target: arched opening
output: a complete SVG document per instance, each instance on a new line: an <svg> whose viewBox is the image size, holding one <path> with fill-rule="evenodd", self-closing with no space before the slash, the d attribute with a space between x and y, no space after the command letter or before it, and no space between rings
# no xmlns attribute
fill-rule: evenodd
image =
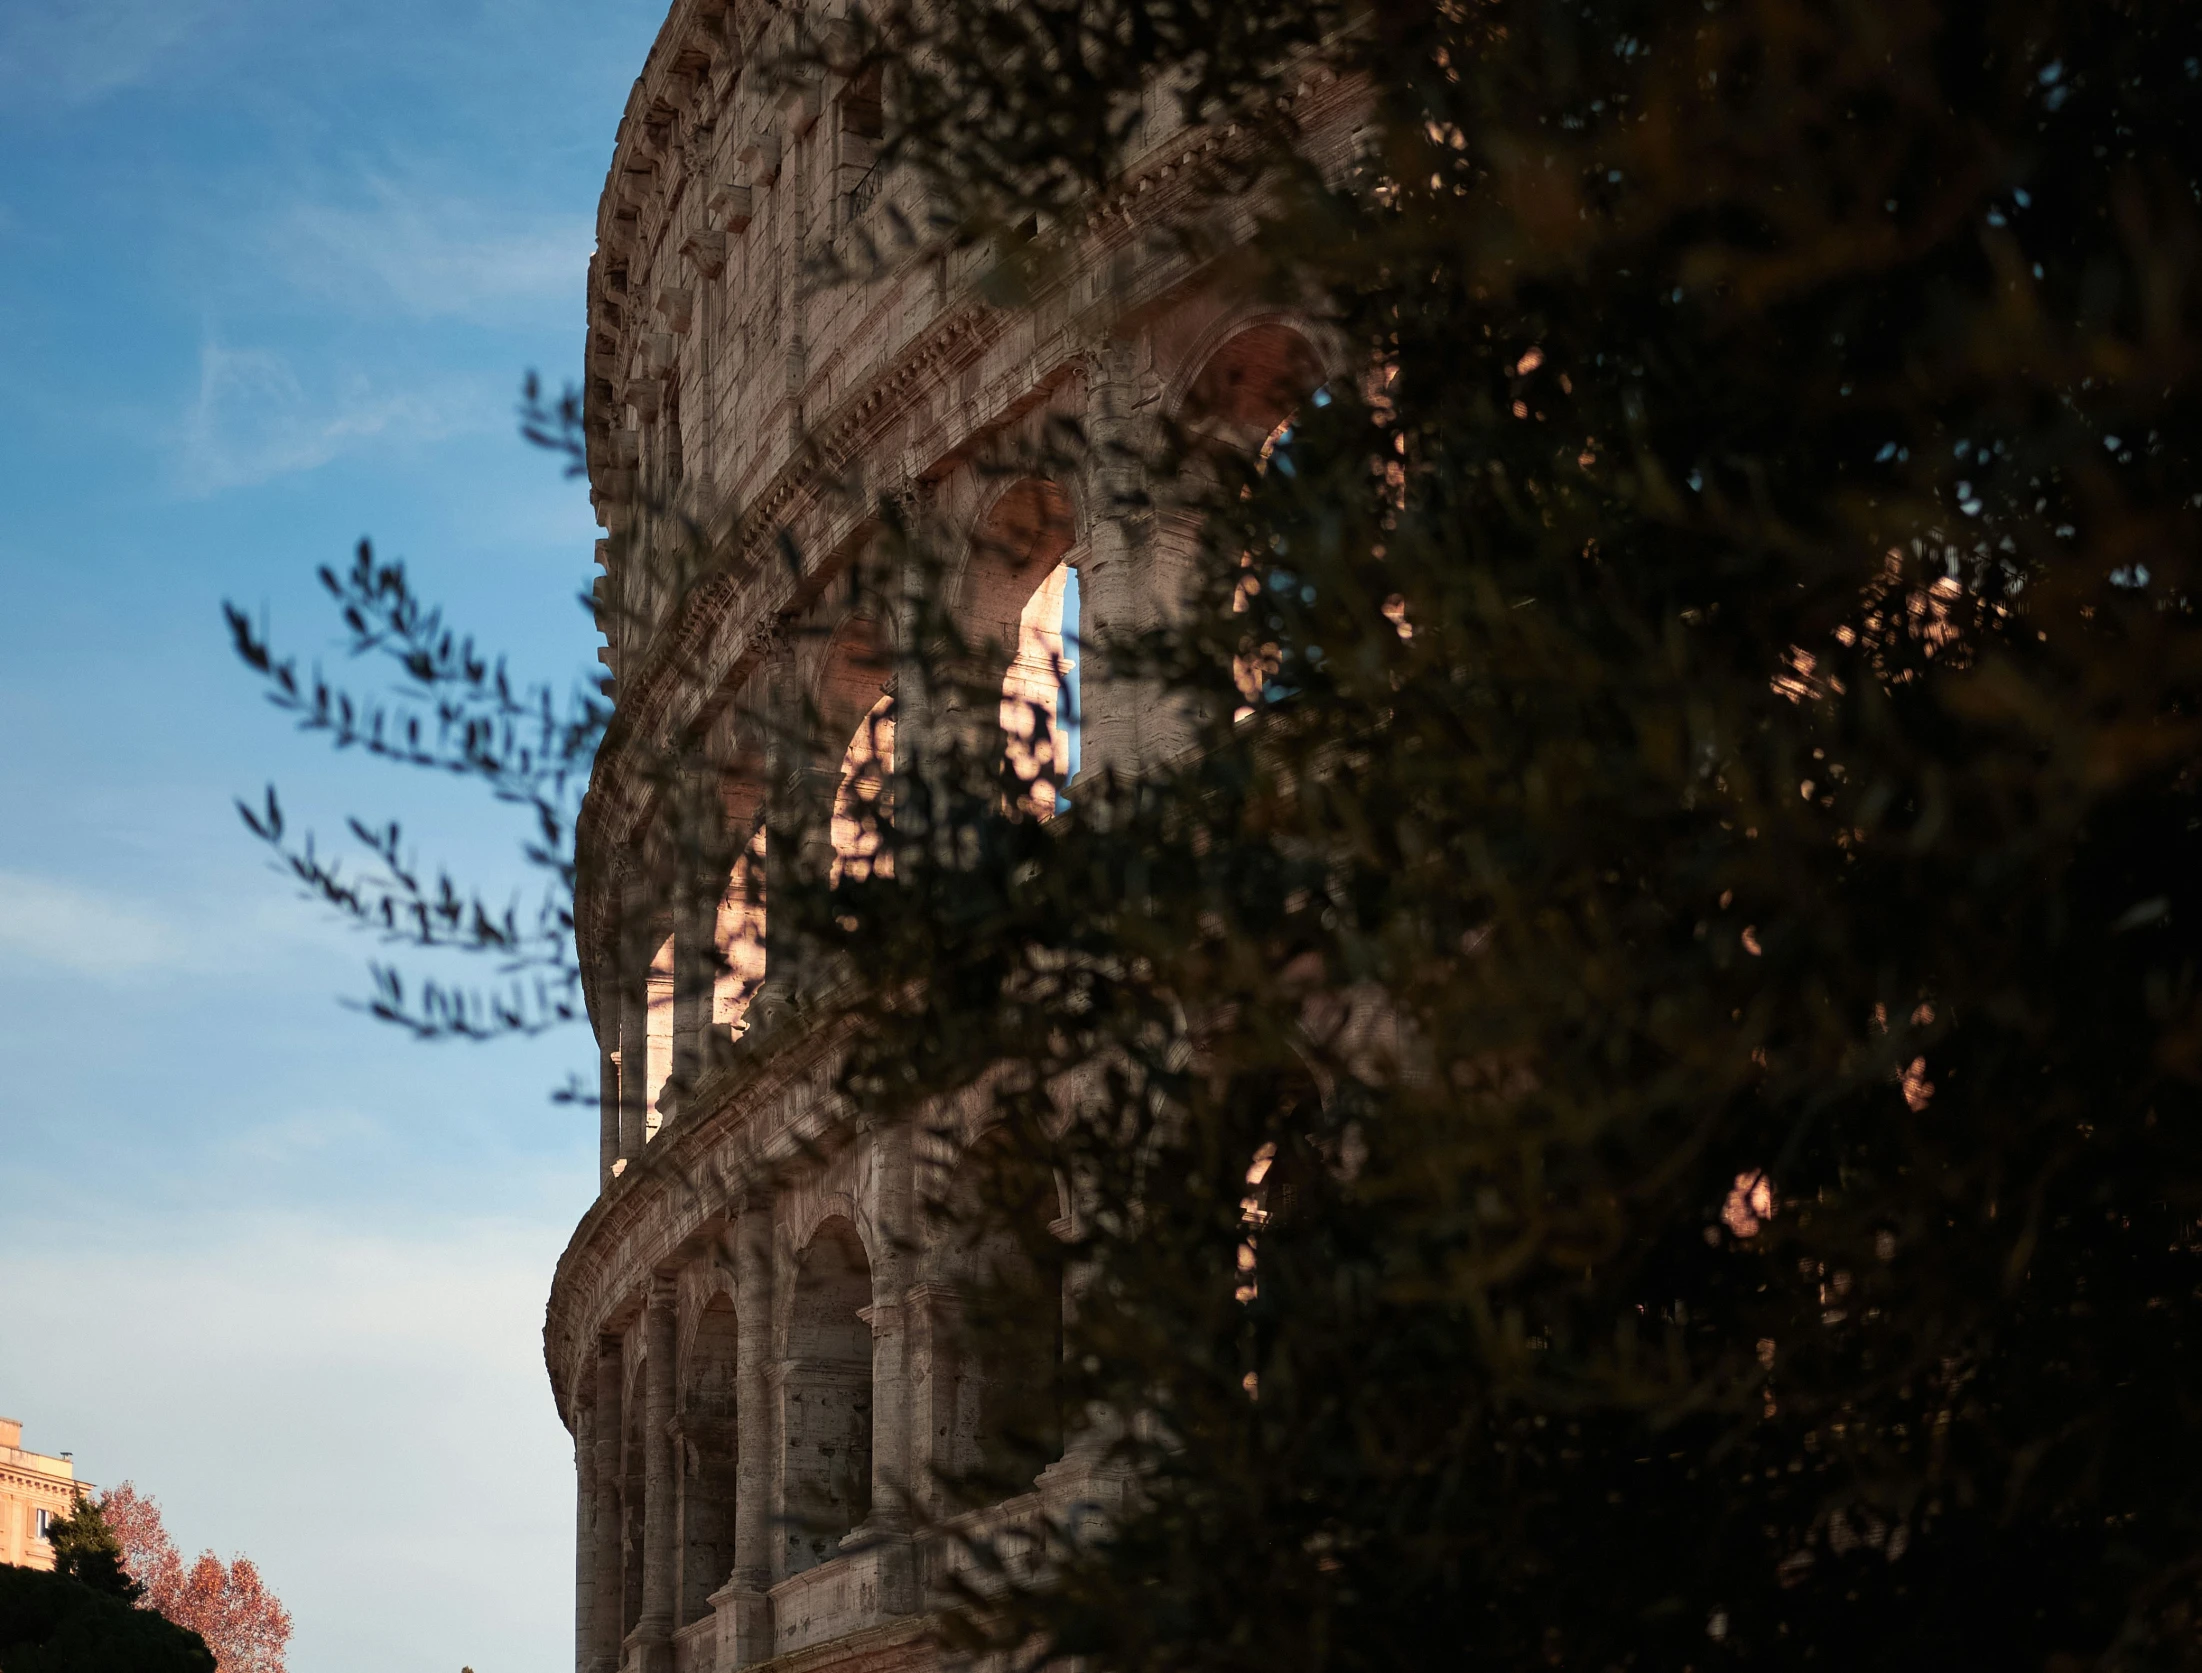
<svg viewBox="0 0 2202 1673"><path fill-rule="evenodd" d="M1055 1228L1063 1211L1053 1171L1006 1151L987 1158L988 1188L999 1225L976 1249L977 1281L998 1315L985 1323L986 1350L977 1367L983 1379L975 1411L977 1420L975 1464L1005 1491L1021 1490L1042 1467L1060 1457L1062 1440L1061 1381L1064 1264Z"/></svg>
<svg viewBox="0 0 2202 1673"><path fill-rule="evenodd" d="M683 1627L710 1614L709 1595L727 1581L734 1559L737 1440L736 1407L736 1314L727 1296L715 1295L700 1316L682 1368L679 1419L681 1441L679 1518L681 1558L676 1603L676 1622Z"/></svg>
<svg viewBox="0 0 2202 1673"><path fill-rule="evenodd" d="M1003 679L1000 718L1009 763L1016 776L1028 785L1027 804L1042 815L1053 811L1057 797L1055 781L1067 782L1076 769L1076 661L1068 649L1077 636L1076 572L1067 561L1059 561L1031 594L1020 613L1016 652Z"/></svg>
<svg viewBox="0 0 2202 1673"><path fill-rule="evenodd" d="M836 1556L840 1540L863 1521L871 1510L872 1406L871 1274L862 1245L851 1222L837 1217L821 1227L800 1259L789 1321L782 1409L785 1495L783 1573L792 1576Z"/></svg>
<svg viewBox="0 0 2202 1673"><path fill-rule="evenodd" d="M1303 332L1283 321L1263 321L1239 331L1212 351L1186 388L1180 416L1187 424L1253 452L1325 379L1320 357Z"/></svg>
<svg viewBox="0 0 2202 1673"><path fill-rule="evenodd" d="M1305 336L1289 323L1271 320L1248 325L1214 348L1186 387L1179 414L1188 429L1226 450L1252 456L1256 470L1291 472L1290 443L1295 417L1312 393L1319 402L1324 374L1319 355ZM1233 657L1233 679L1244 701L1235 711L1235 720L1248 719L1259 701L1282 695L1275 678L1281 665L1278 645L1250 631ZM1199 535L1196 526L1166 519L1159 535L1164 545L1180 549L1188 566ZM1244 612L1260 585L1250 574L1243 579L1233 607ZM1241 562L1253 569L1252 554L1241 554Z"/></svg>
<svg viewBox="0 0 2202 1673"><path fill-rule="evenodd" d="M1235 710L1234 721L1244 721L1255 713L1255 704L1262 700L1276 701L1288 691L1276 680L1281 667L1280 645L1274 641L1261 639L1249 633L1233 656L1233 680L1244 701ZM1290 444L1297 415L1295 411L1274 423L1262 441L1256 455L1256 471L1265 473L1273 467L1291 475L1293 468ZM1241 551L1240 560L1244 570L1232 600L1234 613L1247 614L1260 591L1252 552ZM1328 398L1319 389L1314 398L1319 404Z"/></svg>
<svg viewBox="0 0 2202 1673"><path fill-rule="evenodd" d="M833 852L831 883L893 875L893 854L885 839L889 813L888 792L894 768L895 717L893 697L882 696L860 722L845 751L838 776L831 825Z"/></svg>
<svg viewBox="0 0 2202 1673"><path fill-rule="evenodd" d="M823 741L845 740L836 769L829 827L828 875L831 884L889 874L892 860L883 829L889 815L887 799L894 764L895 704L887 689L892 660L883 626L870 615L852 614L840 623L825 651L816 686L817 719Z"/></svg>
<svg viewBox="0 0 2202 1673"><path fill-rule="evenodd" d="M715 920L719 966L714 986L712 1022L736 1039L747 1029L747 1011L766 977L767 880L766 827L760 816L749 839L735 859Z"/></svg>
<svg viewBox="0 0 2202 1673"><path fill-rule="evenodd" d="M992 1503L1027 1490L1041 1471L1062 1455L1063 1246L1059 1236L1064 1210L1056 1174L998 1128L972 1139L956 1162L941 1209L950 1240L943 1250L958 1293L952 1324L933 1364L942 1384L935 1401L930 1458L949 1500L938 1507L943 1514Z"/></svg>
<svg viewBox="0 0 2202 1673"><path fill-rule="evenodd" d="M1000 666L998 721L1008 764L1028 787L1023 804L1042 814L1054 810L1057 780L1066 780L1075 769L1078 703L1075 647L1078 630L1077 586L1073 559L1074 521L1068 499L1056 483L1029 477L1012 484L997 497L974 530L960 604L966 635L975 649L990 647Z"/></svg>
<svg viewBox="0 0 2202 1673"><path fill-rule="evenodd" d="M1279 1112L1270 1135L1256 1145L1246 1163L1240 1219L1242 1239L1237 1252L1235 1297L1242 1306L1261 1298L1265 1284L1283 1283L1287 1297L1297 1287L1321 1280L1327 1268L1322 1249L1310 1249L1304 1240L1314 1212L1340 1180L1350 1179L1360 1166L1356 1133L1335 1134L1325 1116L1323 1096L1313 1076L1303 1072L1278 1075L1265 1094Z"/></svg>
<svg viewBox="0 0 2202 1673"><path fill-rule="evenodd" d="M653 1138L664 1120L658 1103L671 1074L675 1033L675 1004L676 974L674 938L669 932L653 953L646 981L646 1045L644 1139Z"/></svg>

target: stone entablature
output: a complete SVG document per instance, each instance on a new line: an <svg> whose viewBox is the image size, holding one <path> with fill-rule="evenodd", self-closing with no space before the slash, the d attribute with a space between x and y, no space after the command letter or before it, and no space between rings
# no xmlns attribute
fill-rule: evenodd
<svg viewBox="0 0 2202 1673"><path fill-rule="evenodd" d="M936 1474L973 1463L1001 1387L1052 1376L1052 1362L967 1363L955 1324L969 1253L927 1243L911 1132L863 1129L834 1095L833 1010L762 919L762 990L729 967L731 873L666 893L668 756L703 772L729 855L817 855L883 692L905 738L945 723L922 690L893 688L893 622L858 617L834 583L867 547L872 502L838 484L897 494L950 543L950 600L971 639L1015 646L1003 679L1025 694L1062 634L1137 631L1166 619L1182 594L1198 528L1141 480L1135 457L1172 416L1254 445L1339 361L1318 323L1238 299L1219 270L1146 233L1192 206L1190 169L1233 135L1178 127L1170 101L1156 100L1130 171L1063 246L1049 289L1012 312L978 301L981 255L895 255L875 277L824 290L798 282L811 255L875 227L902 184L872 168L875 91L841 84L768 91L754 74L776 7L678 0L650 55L621 122L591 266L585 421L617 708L578 825L577 945L602 1059L601 1191L559 1262L545 1324L546 1363L577 1457L577 1666L585 1673L932 1667L921 1625L955 1562L953 1543L929 1536ZM1084 768L1139 772L1186 747L1183 717L1091 669L1080 677ZM1051 1465L1026 1496L974 1515L992 1527L1116 1502L1121 1487L1078 1457ZM1354 99L1317 71L1295 108L1318 158L1350 156ZM1054 418L1074 419L1098 445L1076 468L1007 477L985 460L1016 456ZM703 534L692 573L666 580L666 506ZM806 704L830 726L822 756L793 758L787 743ZM1252 226L1240 204L1205 224L1226 243ZM1062 621L1063 571L1076 575L1080 620Z"/></svg>

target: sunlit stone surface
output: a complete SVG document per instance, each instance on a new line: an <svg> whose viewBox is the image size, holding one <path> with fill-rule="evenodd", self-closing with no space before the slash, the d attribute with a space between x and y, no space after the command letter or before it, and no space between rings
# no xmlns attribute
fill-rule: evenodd
<svg viewBox="0 0 2202 1673"><path fill-rule="evenodd" d="M804 973L774 957L765 875L773 856L822 856L841 873L877 863L858 816L890 781L895 735L942 723L918 691L892 692L893 613L836 586L872 540L871 496L888 493L951 536L953 604L971 637L1000 647L1010 759L1028 767L1066 747L1065 682L1075 680L1082 772L1134 772L1185 747L1183 719L1105 672L1076 639L1154 625L1180 598L1195 531L1116 444L1152 441L1166 415L1255 450L1337 359L1315 322L1245 301L1151 229L1187 205L1189 166L1222 141L1154 99L1128 176L1073 239L1063 278L1021 311L990 311L974 294L983 256L896 255L890 213L908 184L873 167L879 100L862 85L770 92L743 67L765 56L774 8L701 0L673 8L628 102L602 203L588 289L587 452L607 571L598 587L619 714L582 817L577 936L603 1065L602 1190L557 1267L544 1335L554 1397L576 1443L578 1668L585 1673L932 1666L923 1626L951 1559L931 1481L973 1459L1004 1382L1050 1376L1048 1363L967 1363L952 1330L966 1256L925 1242L911 1137L858 1129L831 1093L834 1041L803 1020ZM1115 1497L1117 1486L1073 1455L986 1518L1006 1522ZM658 749L666 739L700 739L687 807L708 807L726 861L699 878ZM1340 167L1352 154L1353 101L1339 84L1311 75L1296 105L1315 154ZM1000 470L1066 416L1098 444L1079 468L1051 476ZM820 253L856 254L870 238L889 252L878 278L829 288L805 278ZM835 742L802 760L781 741L808 706ZM1202 215L1228 238L1252 228L1244 205ZM701 557L676 565L682 525L700 532Z"/></svg>

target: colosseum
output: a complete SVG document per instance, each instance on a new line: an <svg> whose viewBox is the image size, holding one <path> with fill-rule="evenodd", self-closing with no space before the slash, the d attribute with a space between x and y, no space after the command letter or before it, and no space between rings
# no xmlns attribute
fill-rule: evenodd
<svg viewBox="0 0 2202 1673"><path fill-rule="evenodd" d="M585 421L614 717L580 819L575 935L601 1060L601 1188L556 1268L544 1333L549 1376L577 1469L576 1664L584 1673L929 1667L927 1623L954 1552L932 1484L971 1462L1010 1367L971 1362L957 1335L958 1257L925 1241L910 1133L866 1128L835 1100L832 1050L749 874L851 841L832 811L891 772L888 718L918 736L925 693L894 688L891 621L838 585L877 539L880 495L952 533L947 599L971 639L1004 646L1003 689L1046 723L1057 761L1072 753L1070 711L1055 713L1063 646L1157 623L1180 597L1197 530L1137 462L1170 420L1258 446L1332 358L1317 324L1235 291L1215 254L1252 230L1247 208L1199 203L1190 183L1230 131L1184 126L1171 100L1150 98L1127 169L1064 244L1054 278L1013 308L984 301L986 253L910 248L857 282L817 283L818 258L880 244L909 184L878 164L880 88L831 75L793 86L760 72L787 14L762 0L678 0L648 56L619 126L588 277ZM1096 665L1076 693L1076 771L1134 773L1186 746L1183 724ZM973 1514L1008 1519L1113 1500L1105 1469L1076 1445L1015 1501ZM1341 85L1317 71L1301 84L1294 111L1318 156L1350 155L1353 117ZM691 852L667 831L685 784L725 827L717 875L666 882ZM1092 441L1079 467L1017 476L999 467L1066 417ZM790 748L797 715L821 717L831 748ZM1152 236L1182 216L1214 234L1202 245Z"/></svg>

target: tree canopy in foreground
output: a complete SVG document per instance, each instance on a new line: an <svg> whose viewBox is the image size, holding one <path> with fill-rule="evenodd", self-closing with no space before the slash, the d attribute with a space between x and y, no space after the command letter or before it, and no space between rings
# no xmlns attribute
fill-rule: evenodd
<svg viewBox="0 0 2202 1673"><path fill-rule="evenodd" d="M1072 1439L1137 1483L1101 1537L1062 1528L1039 1563L1008 1563L951 1627L968 1641L1130 1670L1483 1666L2178 1667L2202 1663L2202 1516L2190 1446L2202 1273L2200 922L2197 360L2202 16L2149 0L1396 0L1367 7L1170 0L937 0L860 17L817 45L841 69L884 63L889 153L928 173L939 217L913 236L994 242L1004 308L1045 287L1090 199L1136 141L1139 89L1162 85L1234 132L1209 187L1261 211L1243 280L1326 320L1342 362L1259 453L1187 434L1150 480L1206 506L1203 590L1172 629L1086 657L1196 715L1200 748L1139 784L1079 782L1066 812L1038 819L988 736L899 737L889 869L774 894L823 961L850 959L848 1094L880 1117L920 1119L963 1088L992 1094L981 1190L945 1193L941 1212L1027 1232L1040 1275L1070 1264L1063 1388L1033 1391L1036 1445L1061 1399ZM497 750L504 681L382 630L411 606L364 564L345 597L357 647L397 647L415 689L489 695L449 761L522 804L553 809L602 724L541 708L542 754ZM1318 60L1366 90L1362 155L1343 176L1295 162L1289 95ZM421 885L419 933L512 955L525 930L442 909ZM931 620L901 650L905 674L957 678L953 632ZM1031 1208L1044 1169L1068 1183L1069 1246ZM1047 1295L1005 1283L976 1328L1009 1330ZM929 533L883 508L909 564L936 561ZM544 863L566 867L563 814L543 813Z"/></svg>
<svg viewBox="0 0 2202 1673"><path fill-rule="evenodd" d="M1445 0L1356 10L949 0L877 21L917 157L963 228L1066 224L1117 154L1107 116L1160 76L1253 136L1263 218L1251 280L1326 317L1350 360L1259 456L1188 446L1173 481L1208 481L1205 591L1183 629L1140 646L1148 676L1204 716L1199 752L1147 784L1087 786L1046 826L985 785L992 758L937 747L899 801L896 875L837 892L814 926L875 976L847 1084L885 1110L983 1080L1013 1144L986 1151L1066 1178L1075 1210L1066 1392L1141 1486L1105 1541L1071 1538L963 1619L971 1637L1125 1668L2192 1666L2202 1659L2202 1504L2185 1434L2202 1393L2198 953L2201 494L2196 399L2202 20L2182 5L1908 0ZM1366 84L1364 161L1345 179L1294 166L1285 100L1314 57Z"/></svg>
<svg viewBox="0 0 2202 1673"><path fill-rule="evenodd" d="M251 1558L237 1554L226 1564L211 1550L203 1550L188 1566L167 1530L158 1501L125 1481L102 1496L97 1506L134 1590L147 1607L201 1637L218 1661L218 1673L284 1673L293 1624L289 1612L266 1585Z"/></svg>
<svg viewBox="0 0 2202 1673"><path fill-rule="evenodd" d="M145 1589L126 1568L123 1540L108 1518L103 1501L80 1493L68 1514L51 1522L47 1531L54 1572L124 1603L136 1603L144 1597Z"/></svg>
<svg viewBox="0 0 2202 1673"><path fill-rule="evenodd" d="M66 1574L0 1565L0 1668L7 1673L215 1673L215 1659L197 1635L108 1591L98 1589Z"/></svg>

